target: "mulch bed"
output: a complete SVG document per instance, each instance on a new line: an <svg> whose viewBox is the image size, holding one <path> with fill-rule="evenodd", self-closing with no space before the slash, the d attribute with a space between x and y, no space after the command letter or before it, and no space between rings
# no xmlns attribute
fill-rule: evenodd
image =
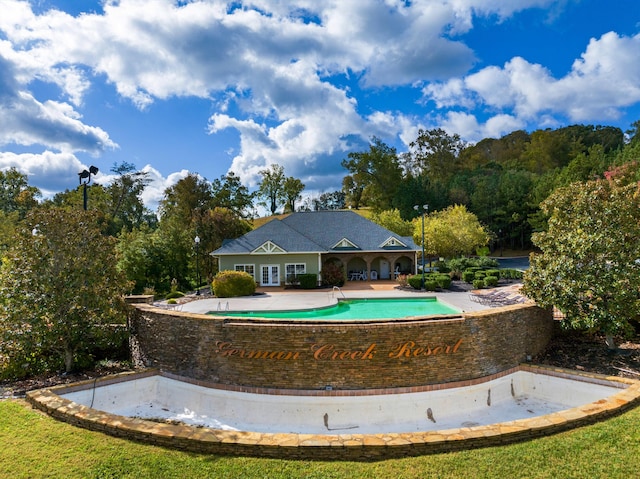
<svg viewBox="0 0 640 479"><path fill-rule="evenodd" d="M545 351L533 358L533 363L597 373L606 375L640 380L640 334L630 339L617 338L617 350L611 351L607 349L604 336L587 334L573 331L564 331L553 338Z"/></svg>

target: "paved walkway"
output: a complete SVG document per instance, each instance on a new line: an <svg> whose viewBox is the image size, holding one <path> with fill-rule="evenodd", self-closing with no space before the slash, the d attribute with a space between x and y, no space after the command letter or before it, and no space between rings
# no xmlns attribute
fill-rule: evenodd
<svg viewBox="0 0 640 479"><path fill-rule="evenodd" d="M258 288L256 295L248 297L222 298L208 297L192 300L176 306L176 310L195 313L206 313L219 310L240 311L307 309L328 306L336 303L338 299L369 298L436 297L441 301L465 312L489 309L491 306L472 300L470 292L456 292L452 291L426 292L402 290L397 288L397 283L390 281L362 282L348 282L343 288L314 290L295 290L280 288ZM515 289L518 285L504 286L504 289Z"/></svg>

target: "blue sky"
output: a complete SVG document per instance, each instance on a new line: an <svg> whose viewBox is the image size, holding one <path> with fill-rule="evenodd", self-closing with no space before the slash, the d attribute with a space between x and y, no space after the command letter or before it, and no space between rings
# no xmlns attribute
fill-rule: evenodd
<svg viewBox="0 0 640 479"><path fill-rule="evenodd" d="M95 181L108 184L112 165L126 161L147 172L152 180L144 198L153 209L166 189L191 171L212 180L233 170L251 190L260 179L259 171L276 162L284 167L286 175L302 179L310 196L339 189L345 172L339 163L352 151L364 151L372 135L403 152L421 129L442 128L472 142L522 129L556 128L572 124L612 125L627 130L640 116L640 4L635 0L307 0L256 0L248 2L143 0L78 1L74 0L0 0L0 169L17 167L47 196L78 185L78 172L92 164L101 169Z"/></svg>

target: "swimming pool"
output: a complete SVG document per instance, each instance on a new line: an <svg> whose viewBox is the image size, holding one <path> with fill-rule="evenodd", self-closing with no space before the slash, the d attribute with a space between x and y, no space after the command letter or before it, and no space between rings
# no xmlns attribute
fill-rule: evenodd
<svg viewBox="0 0 640 479"><path fill-rule="evenodd" d="M280 319L362 320L381 319L387 319L420 316L427 316L447 314L459 314L461 311L435 298L382 298L378 299L356 299L340 300L337 304L327 307L302 310L258 311L215 311L208 314L219 316L242 317L254 317Z"/></svg>

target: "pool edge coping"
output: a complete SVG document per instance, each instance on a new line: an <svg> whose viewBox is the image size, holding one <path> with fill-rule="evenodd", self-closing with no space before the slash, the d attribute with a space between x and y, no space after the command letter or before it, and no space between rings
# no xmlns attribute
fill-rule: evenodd
<svg viewBox="0 0 640 479"><path fill-rule="evenodd" d="M111 414L75 403L59 396L67 392L157 375L199 383L155 369L130 372L32 391L26 394L27 403L55 418L86 429L102 432L114 436L171 448L201 453L294 459L341 460L374 460L430 454L513 443L553 434L596 422L622 413L640 404L640 381L631 379L539 365L522 364L514 368L478 379L481 383L518 371L525 371L619 387L620 391L605 399L546 415L486 425L423 432L368 434L312 434L266 433L229 431L197 426L169 424ZM340 391L312 391L316 395L339 395ZM453 384L424 386L433 390L454 387ZM360 390L361 394L379 394L381 390ZM413 392L421 388L411 387L402 392ZM343 395L355 395L353 391L342 391ZM296 391L301 395L308 395L303 391ZM398 388L394 388L392 393L399 393ZM291 394L291 390L279 394Z"/></svg>

